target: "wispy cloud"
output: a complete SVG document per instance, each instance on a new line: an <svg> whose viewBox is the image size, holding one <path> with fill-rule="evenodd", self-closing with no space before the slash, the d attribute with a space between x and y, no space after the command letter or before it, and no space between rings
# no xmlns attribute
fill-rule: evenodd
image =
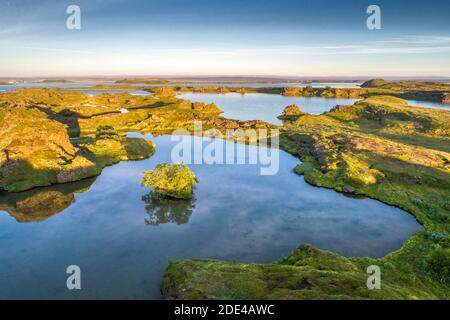
<svg viewBox="0 0 450 320"><path fill-rule="evenodd" d="M189 54L210 55L239 56L289 55L299 55L303 54L326 55L331 55L335 54L342 55L401 54L424 54L450 52L450 37L426 36L407 36L402 38L396 38L387 40L335 45L313 46L288 46L266 47L238 48L225 48L220 50L207 48L184 49L182 48L165 50L165 54L191 53Z"/></svg>

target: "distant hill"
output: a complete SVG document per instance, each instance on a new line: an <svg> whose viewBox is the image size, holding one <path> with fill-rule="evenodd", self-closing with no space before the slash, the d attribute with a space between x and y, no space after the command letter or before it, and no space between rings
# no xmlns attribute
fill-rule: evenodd
<svg viewBox="0 0 450 320"><path fill-rule="evenodd" d="M73 82L68 80L62 79L47 79L40 81L43 83L71 83Z"/></svg>
<svg viewBox="0 0 450 320"><path fill-rule="evenodd" d="M367 81L362 84L361 87L364 88L375 88L380 87L389 83L389 82L385 81L387 80L381 79L374 79Z"/></svg>

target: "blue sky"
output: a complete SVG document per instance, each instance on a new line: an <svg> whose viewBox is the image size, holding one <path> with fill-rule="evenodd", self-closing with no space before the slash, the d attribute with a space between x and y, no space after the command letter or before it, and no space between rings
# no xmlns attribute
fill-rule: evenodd
<svg viewBox="0 0 450 320"><path fill-rule="evenodd" d="M229 0L225 1L209 0L88 0L84 1L46 0L0 0L0 77L25 76L149 75L272 75L295 76L450 76L450 0L418 1L384 1L347 0L340 1L272 0ZM372 4L380 5L382 15L382 30L368 30L366 26L366 8ZM81 30L67 30L66 25L66 9L71 3L81 7Z"/></svg>

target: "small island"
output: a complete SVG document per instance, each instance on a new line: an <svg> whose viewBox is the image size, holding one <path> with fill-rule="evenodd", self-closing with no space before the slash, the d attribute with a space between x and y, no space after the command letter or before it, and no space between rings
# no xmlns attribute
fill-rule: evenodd
<svg viewBox="0 0 450 320"><path fill-rule="evenodd" d="M144 177L141 184L146 187L154 187L154 194L160 197L166 197L180 199L191 199L193 196L193 189L197 183L197 179L194 173L190 170L188 166L183 164L158 164L154 170L144 172Z"/></svg>
<svg viewBox="0 0 450 320"><path fill-rule="evenodd" d="M293 104L284 108L284 109L281 115L277 117L281 120L293 121L297 120L300 117L305 114L297 105Z"/></svg>

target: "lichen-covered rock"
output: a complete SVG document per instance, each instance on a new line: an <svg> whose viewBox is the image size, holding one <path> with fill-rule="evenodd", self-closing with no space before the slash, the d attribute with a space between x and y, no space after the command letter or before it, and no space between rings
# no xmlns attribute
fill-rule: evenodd
<svg viewBox="0 0 450 320"><path fill-rule="evenodd" d="M191 199L193 196L193 189L197 183L197 179L194 173L184 164L158 164L154 170L144 172L144 176L141 184L146 187L153 187L156 195L182 199Z"/></svg>

